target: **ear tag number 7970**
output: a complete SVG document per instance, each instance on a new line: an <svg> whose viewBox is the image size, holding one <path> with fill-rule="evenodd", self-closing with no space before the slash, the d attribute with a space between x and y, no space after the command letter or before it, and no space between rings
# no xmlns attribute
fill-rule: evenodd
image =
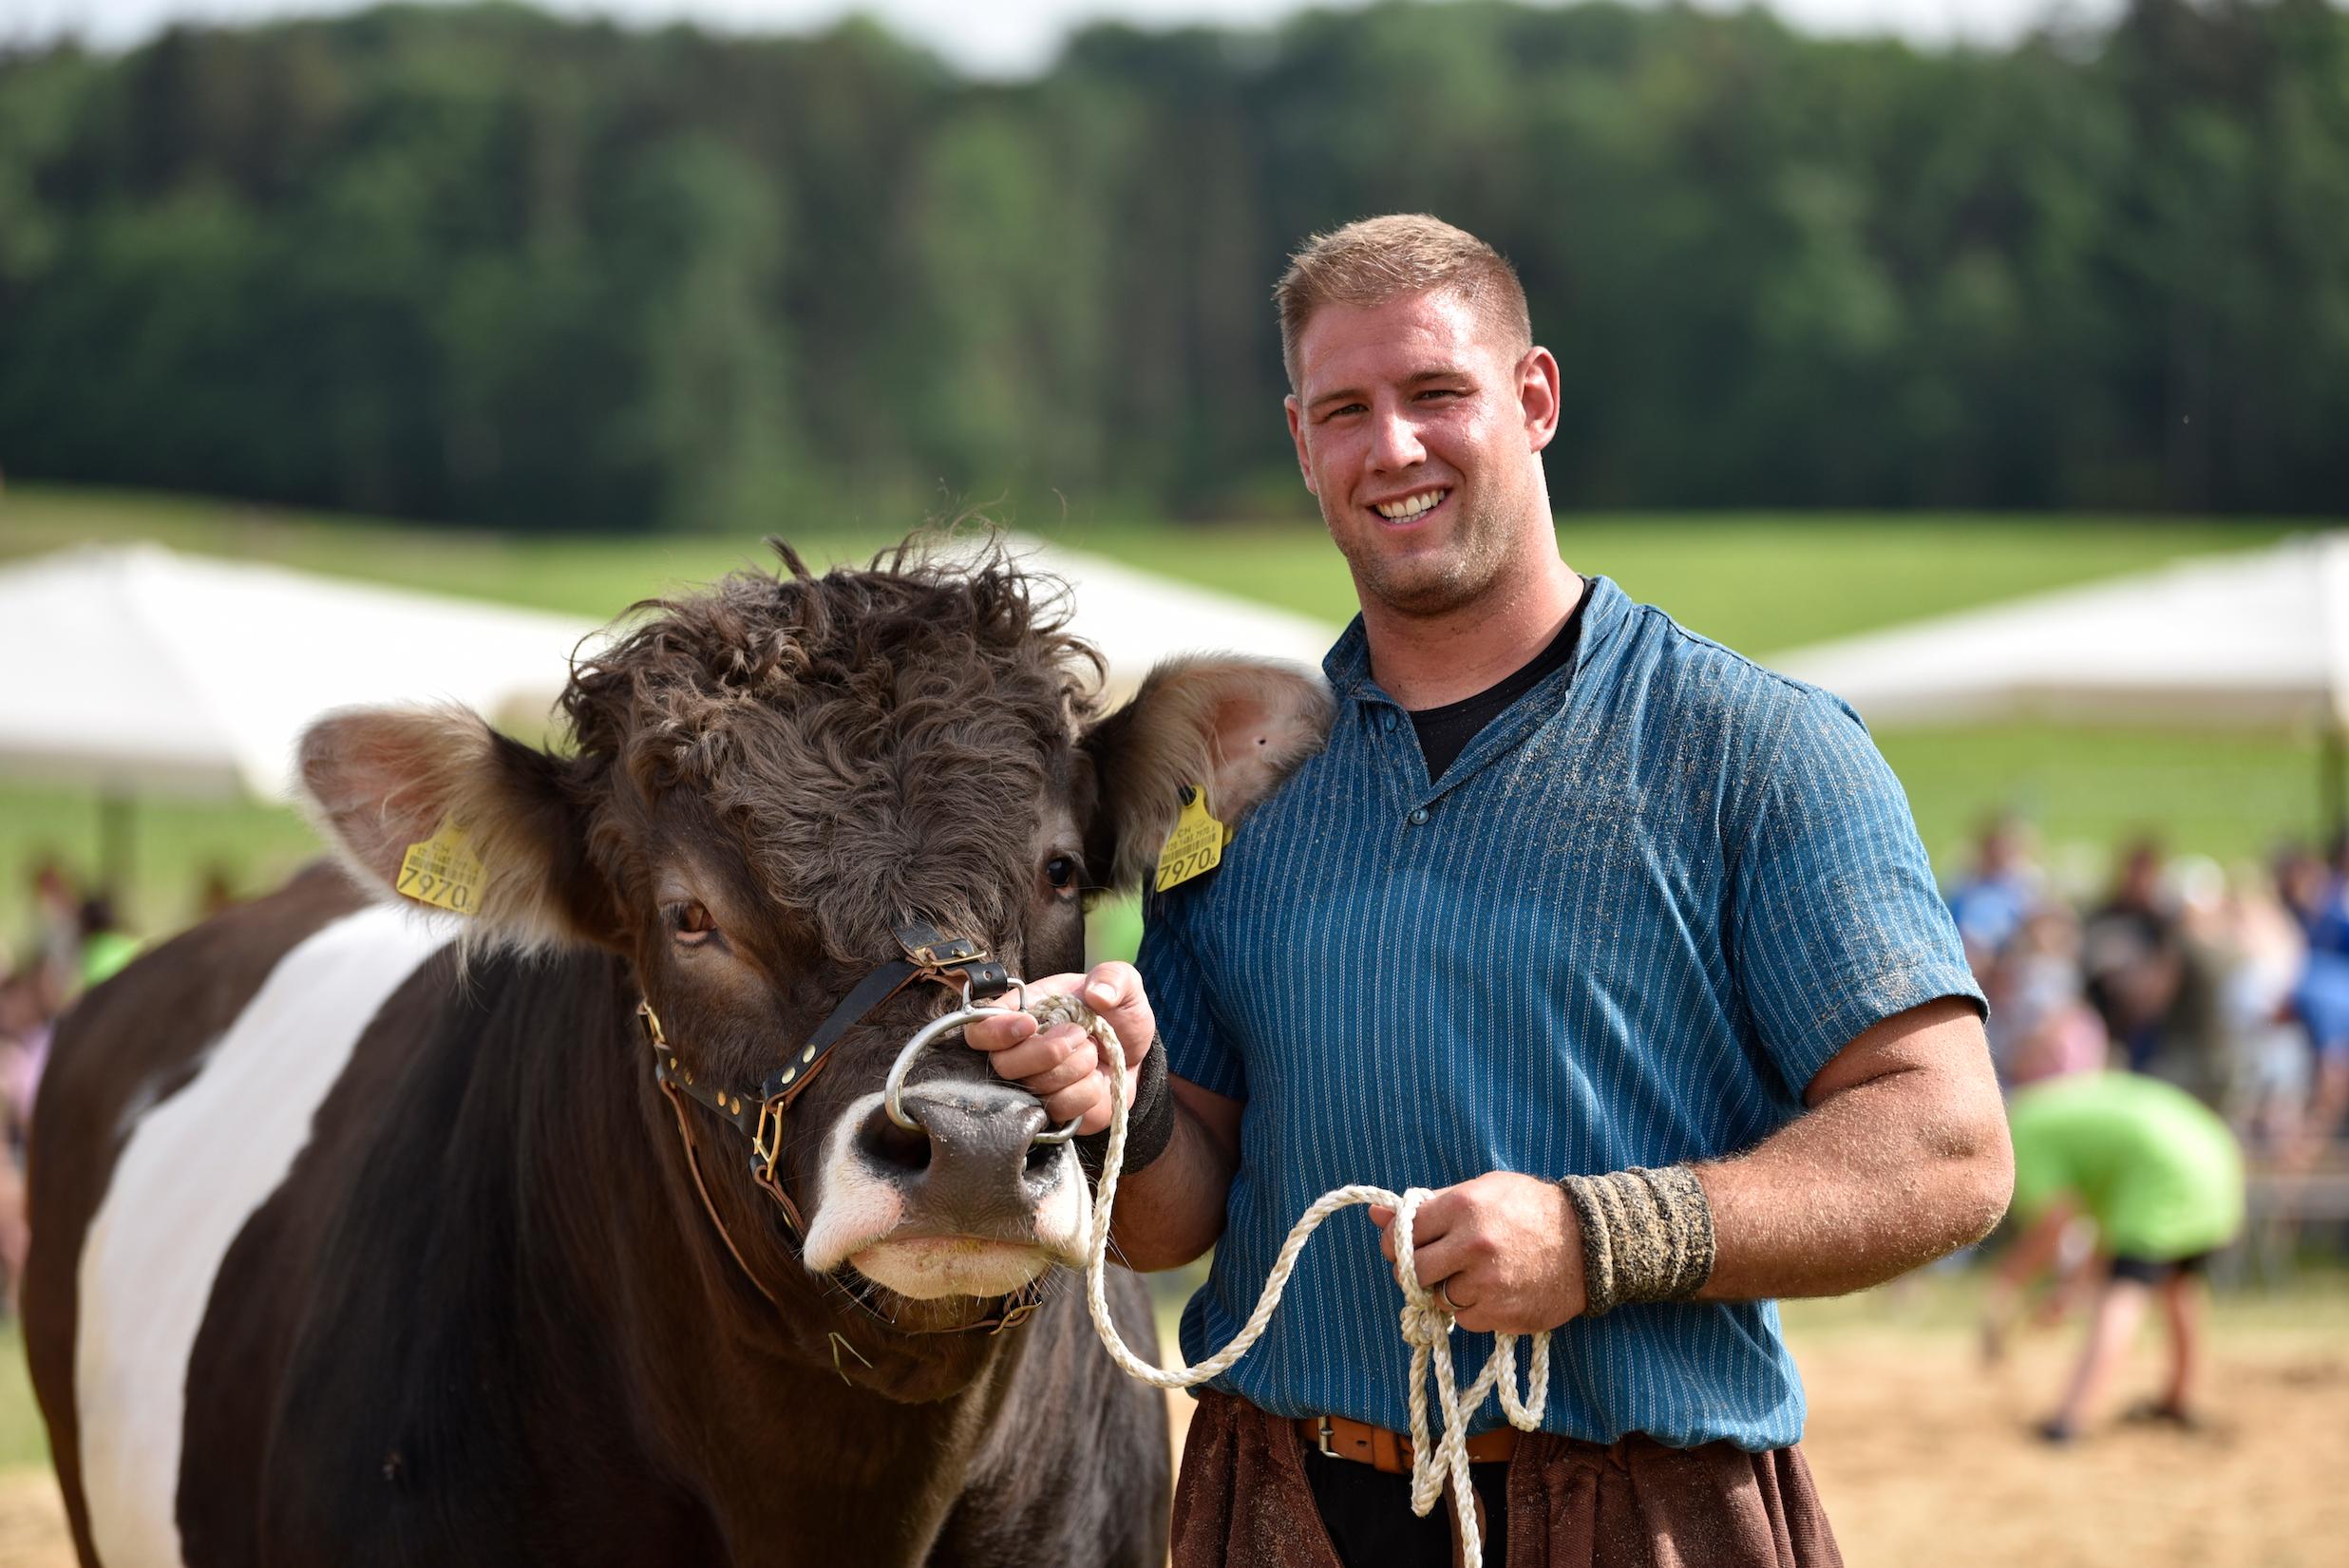
<svg viewBox="0 0 2349 1568"><path fill-rule="evenodd" d="M1162 850L1153 885L1160 894L1216 868L1230 836L1225 826L1209 812L1204 788L1192 785L1174 828Z"/></svg>
<svg viewBox="0 0 2349 1568"><path fill-rule="evenodd" d="M394 890L412 900L470 916L479 911L486 870L472 849L467 832L452 822L444 822L431 838L407 846Z"/></svg>

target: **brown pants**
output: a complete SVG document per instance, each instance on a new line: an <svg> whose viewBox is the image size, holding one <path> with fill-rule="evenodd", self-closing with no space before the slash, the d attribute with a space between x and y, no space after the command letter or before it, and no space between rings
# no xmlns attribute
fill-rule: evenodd
<svg viewBox="0 0 2349 1568"><path fill-rule="evenodd" d="M1541 1432L1522 1439L1507 1473L1506 1568L1840 1568L1841 1559L1798 1447L1752 1455L1726 1443L1675 1450L1638 1434L1604 1447ZM1343 1568L1320 1521L1303 1468L1306 1458L1295 1426L1234 1396L1204 1390L1187 1435L1174 1505L1172 1554L1173 1568ZM1503 1536L1488 1520L1484 1535Z"/></svg>

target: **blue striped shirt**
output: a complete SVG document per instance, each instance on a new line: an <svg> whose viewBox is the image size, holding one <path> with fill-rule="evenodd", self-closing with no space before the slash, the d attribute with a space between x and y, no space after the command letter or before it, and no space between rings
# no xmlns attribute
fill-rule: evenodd
<svg viewBox="0 0 2349 1568"><path fill-rule="evenodd" d="M1196 1361L1227 1342L1252 1309L1287 1228L1321 1192L1350 1182L1440 1188L1498 1169L1551 1178L1723 1156L1748 1148L1802 1112L1802 1089L1838 1048L1885 1017L1948 994L1980 998L1899 785L1855 715L1836 698L1766 671L1594 578L1576 661L1545 678L1489 725L1432 784L1406 712L1373 682L1358 619L1324 661L1337 706L1329 746L1245 820L1216 871L1152 897L1140 961L1175 1074L1244 1104L1241 1156L1212 1271L1182 1318L1184 1353ZM1799 1440L1805 1401L1772 1303L1636 1305L1565 1326L1554 1340L1547 1426L1598 1443L1639 1430L1673 1446L1724 1439L1758 1451ZM1335 1215L1306 1250L1266 1337L1215 1385L1281 1415L1340 1414L1399 1431L1407 1426L1407 1351L1396 1331L1400 1297L1365 1210ZM1460 1332L1454 1342L1464 1383L1490 1351L1490 1336ZM1487 1402L1473 1429L1500 1425L1498 1402Z"/></svg>

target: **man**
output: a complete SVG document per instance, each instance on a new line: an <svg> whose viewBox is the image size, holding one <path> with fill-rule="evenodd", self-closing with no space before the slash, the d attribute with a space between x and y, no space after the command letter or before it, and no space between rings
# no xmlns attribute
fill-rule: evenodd
<svg viewBox="0 0 2349 1568"><path fill-rule="evenodd" d="M1184 1313L1182 1348L1195 1361L1226 1342L1255 1302L1284 1232L1316 1196L1345 1181L1435 1188L1416 1217L1417 1275L1456 1310L1463 1369L1475 1369L1493 1332L1556 1329L1544 1431L1519 1439L1488 1403L1471 1423L1487 1562L1594 1562L1838 1560L1797 1450L1804 1401L1770 1297L1862 1289L1977 1238L2002 1212L2011 1174L1979 997L1897 785L1848 709L1691 634L1560 559L1540 459L1558 425L1560 367L1531 337L1517 278L1487 245L1431 217L1392 216L1310 240L1279 287L1296 456L1356 585L1362 614L1325 661L1337 707L1327 746L1241 822L1218 869L1155 895L1140 961L1048 983L1081 992L1146 1067L1156 1020L1169 1074L1162 1154L1127 1162L1115 1238L1134 1267L1168 1268L1216 1247L1213 1274ZM1450 1521L1413 1519L1395 1462L1408 1399L1390 1237L1345 1213L1306 1249L1265 1338L1200 1401L1176 1501L1177 1564L1450 1562ZM1089 1132L1108 1119L1096 1062L1075 1030L1013 1019L971 1028L968 1038Z"/></svg>
<svg viewBox="0 0 2349 1568"><path fill-rule="evenodd" d="M2204 1307L2200 1277L2207 1257L2240 1233L2245 1208L2241 1149L2227 1125L2195 1098L2170 1084L2133 1073L2094 1071L2024 1087L2012 1105L2016 1213L2027 1222L1991 1290L1985 1315L1984 1348L1995 1358L2027 1285L2057 1259L2067 1229L2083 1215L2093 1222L2110 1268L2095 1300L2083 1351L2058 1409L2037 1428L2050 1443L2067 1444L2078 1437L2135 1333L2150 1296L2160 1300L2171 1352L2163 1394L2143 1413L2187 1427L2197 1424L2192 1389L2200 1366Z"/></svg>

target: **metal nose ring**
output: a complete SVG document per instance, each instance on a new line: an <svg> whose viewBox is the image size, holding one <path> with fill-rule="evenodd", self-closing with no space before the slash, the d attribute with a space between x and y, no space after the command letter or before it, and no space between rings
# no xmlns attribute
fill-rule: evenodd
<svg viewBox="0 0 2349 1568"><path fill-rule="evenodd" d="M989 1007L969 1007L949 1012L926 1024L910 1037L893 1063L884 1084L884 1108L892 1123L909 1131L922 1131L921 1124L905 1110L901 1099L906 1076L919 1056L949 1033L974 1022L1018 1009ZM1073 1119L1061 1127L1039 1133L1032 1142L1038 1143L1065 1143L1074 1136L1079 1123ZM1015 977L1011 981L1024 1002L1025 985Z"/></svg>

